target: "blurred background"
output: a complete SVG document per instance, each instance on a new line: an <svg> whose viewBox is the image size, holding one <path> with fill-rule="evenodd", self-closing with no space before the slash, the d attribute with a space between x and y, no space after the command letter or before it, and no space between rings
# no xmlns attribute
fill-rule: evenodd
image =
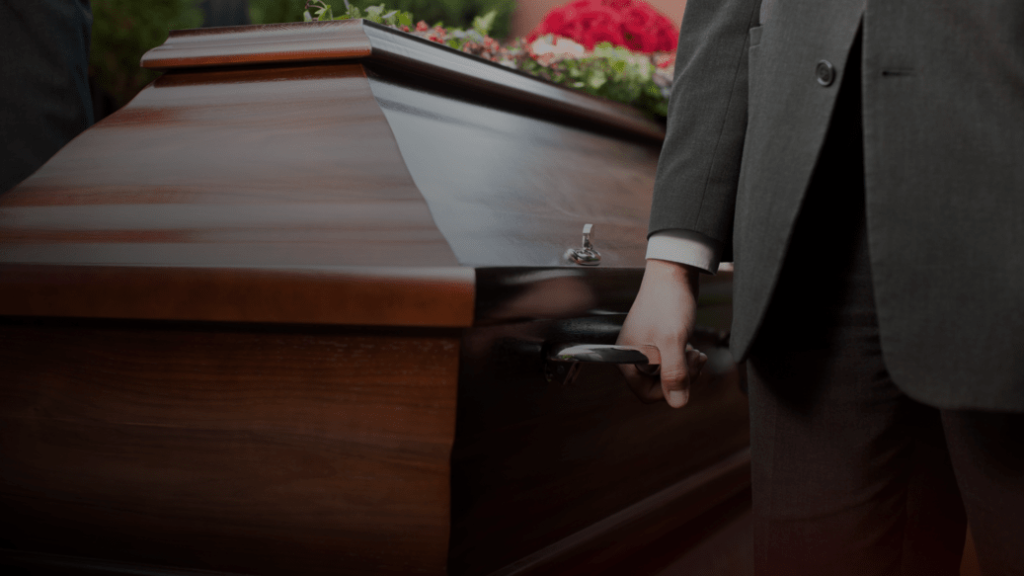
<svg viewBox="0 0 1024 576"><path fill-rule="evenodd" d="M148 50L163 43L170 30L192 28L301 21L306 0L92 0L93 22L89 72L95 119L100 120L125 104L160 73L139 68L140 57ZM469 27L474 17L495 10L498 15L491 33L496 39L505 40L526 34L543 19L549 9L569 2L564 0L350 0L351 4L361 7L383 3L389 8L412 12L417 19L433 24L441 22L450 27ZM650 4L671 18L677 26L681 21L686 0L647 0ZM344 0L327 0L338 6L343 6Z"/></svg>

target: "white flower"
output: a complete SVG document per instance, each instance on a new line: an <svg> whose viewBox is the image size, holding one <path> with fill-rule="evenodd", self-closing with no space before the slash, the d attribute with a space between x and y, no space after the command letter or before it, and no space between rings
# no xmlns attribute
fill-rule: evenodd
<svg viewBox="0 0 1024 576"><path fill-rule="evenodd" d="M586 50L584 46L568 38L548 34L538 38L530 45L529 49L536 58L549 55L545 60L551 60L576 59L581 58L586 54Z"/></svg>

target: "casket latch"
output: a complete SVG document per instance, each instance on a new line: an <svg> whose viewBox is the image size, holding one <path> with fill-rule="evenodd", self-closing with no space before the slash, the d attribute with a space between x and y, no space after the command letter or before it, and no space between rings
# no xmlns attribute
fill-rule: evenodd
<svg viewBox="0 0 1024 576"><path fill-rule="evenodd" d="M582 266L596 266L600 264L601 256L599 252L594 248L590 238L593 228L593 224L588 223L583 226L582 248L569 248L565 254L566 259Z"/></svg>

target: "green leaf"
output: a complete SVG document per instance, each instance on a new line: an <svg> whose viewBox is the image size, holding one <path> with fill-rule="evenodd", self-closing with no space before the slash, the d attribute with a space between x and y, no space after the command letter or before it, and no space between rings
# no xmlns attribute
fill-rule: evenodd
<svg viewBox="0 0 1024 576"><path fill-rule="evenodd" d="M484 36L488 36L493 26L498 13L496 10L492 10L485 15L474 18L472 28Z"/></svg>
<svg viewBox="0 0 1024 576"><path fill-rule="evenodd" d="M382 19L381 16L384 10L384 4L376 6L369 6L365 8L365 13L363 17L368 20L372 22L378 23L382 23Z"/></svg>
<svg viewBox="0 0 1024 576"><path fill-rule="evenodd" d="M322 7L317 10L317 21L334 20L333 13L331 9L331 5L321 2Z"/></svg>
<svg viewBox="0 0 1024 576"><path fill-rule="evenodd" d="M308 10L305 10L303 14L303 21L306 22L312 22L314 21L312 16Z"/></svg>

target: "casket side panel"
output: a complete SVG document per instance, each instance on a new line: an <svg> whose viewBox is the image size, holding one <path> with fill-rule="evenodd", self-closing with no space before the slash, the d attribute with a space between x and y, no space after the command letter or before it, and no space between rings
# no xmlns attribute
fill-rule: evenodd
<svg viewBox="0 0 1024 576"><path fill-rule="evenodd" d="M472 273L438 273L431 282L416 283L417 269L457 270L457 261L406 168L387 121L373 97L360 63L265 68L177 70L160 78L123 109L76 138L29 179L0 198L0 264L45 267L102 267L121 271L93 288L139 285L137 292L111 299L104 314L111 318L154 317L142 310L147 299L173 303L171 319L198 320L375 323L361 316L316 318L324 311L316 307L291 319L282 307L293 301L314 300L324 278L336 298L365 298L351 310L384 309L380 301L358 291L339 290L348 278L357 278L368 268L383 268L379 280L404 269L388 302L395 306L406 296L414 301L394 316L413 316L416 309L447 310L448 319L425 319L414 324L466 325L472 314ZM263 310L221 315L190 308L209 287L196 281L214 278L270 293L287 283L296 298L263 298ZM86 300L75 311L76 291L68 288L60 310L5 308L5 313L85 316L98 313ZM35 287L26 281L5 288L5 302L23 301L12 290L30 294L37 288L55 289L44 269ZM142 270L155 281L133 282L133 270ZM421 306L424 293L433 306ZM401 324L393 318L379 323Z"/></svg>
<svg viewBox="0 0 1024 576"><path fill-rule="evenodd" d="M593 573L603 551L593 544L615 533L615 526L589 535L582 534L632 506L683 483L728 460L740 458L722 478L709 477L687 490L703 491L702 497L670 500L676 518L661 518L657 509L642 510L630 525L654 538L678 526L750 484L741 454L749 444L748 403L738 384L739 375L726 350L697 342L712 357L685 410L673 410L664 403L644 404L631 393L616 365L584 365L576 381L567 386L545 379L544 346L552 342L614 342L621 315L557 321L533 321L472 328L463 337L456 438L452 464L453 480L451 574L484 575L503 569L502 574L561 574L547 566L550 562L576 564L579 574ZM631 541L615 554L639 553L649 542L628 532L617 537ZM509 565L534 557L535 570L514 571ZM605 561L621 559L605 552Z"/></svg>
<svg viewBox="0 0 1024 576"><path fill-rule="evenodd" d="M0 264L0 314L23 316L106 318L194 321L257 322L389 326L460 327L472 323L475 272L469 268L450 267L434 268L345 267L312 269L292 267L249 269L180 267L109 266Z"/></svg>
<svg viewBox="0 0 1024 576"><path fill-rule="evenodd" d="M20 320L6 319L0 326L0 362L5 368L0 393L0 447L5 465L0 468L0 538L4 548L254 575L325 574L444 574L449 534L449 458L453 439L459 342L453 333L211 325Z"/></svg>

